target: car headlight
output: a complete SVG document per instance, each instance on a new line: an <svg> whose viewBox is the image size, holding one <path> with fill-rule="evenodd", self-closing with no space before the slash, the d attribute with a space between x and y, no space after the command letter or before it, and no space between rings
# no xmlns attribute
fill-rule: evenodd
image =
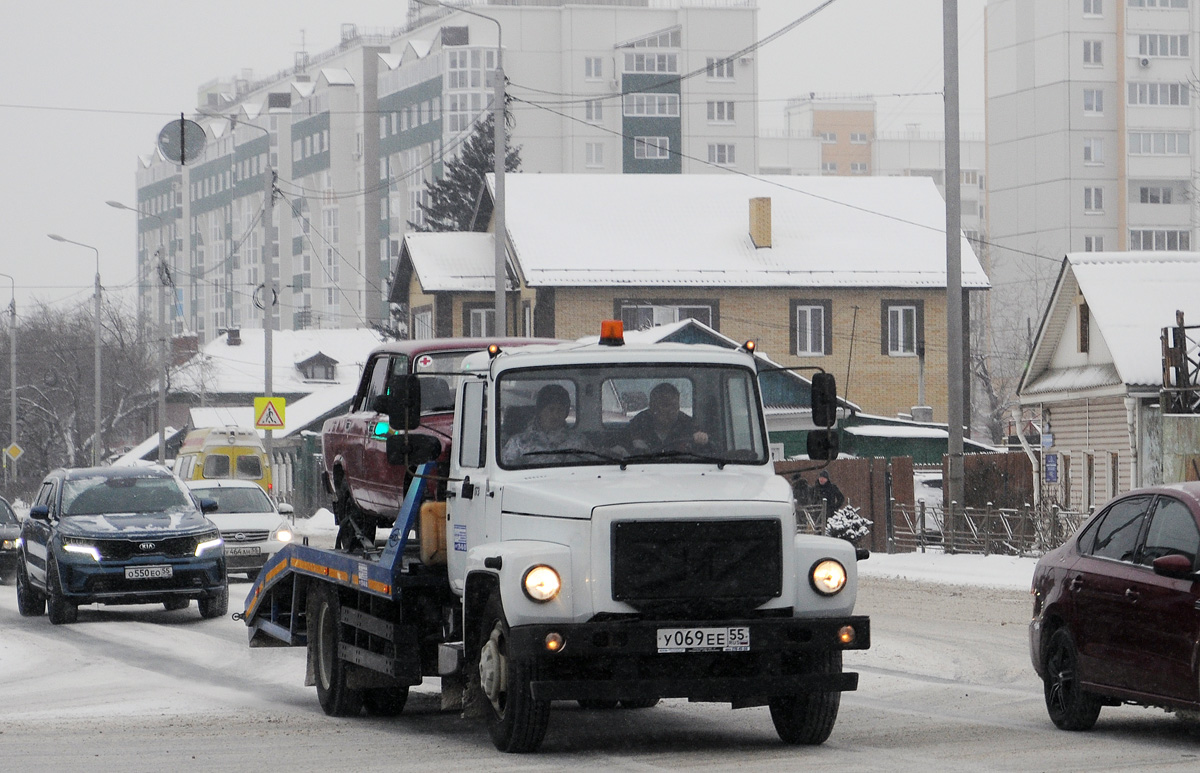
<svg viewBox="0 0 1200 773"><path fill-rule="evenodd" d="M66 539L63 544L63 550L67 553L78 555L83 555L91 557L94 561L99 562L101 558L98 548L93 544L80 540Z"/></svg>
<svg viewBox="0 0 1200 773"><path fill-rule="evenodd" d="M838 593L844 588L847 582L847 576L845 568L839 561L832 559L823 559L814 565L810 574L810 581L813 588L822 595L830 596Z"/></svg>
<svg viewBox="0 0 1200 773"><path fill-rule="evenodd" d="M536 602L547 602L555 598L561 590L561 579L556 570L546 565L537 565L528 570L524 575L522 586L527 597Z"/></svg>
<svg viewBox="0 0 1200 773"><path fill-rule="evenodd" d="M218 549L225 543L219 536L208 535L204 535L197 544L194 555L199 558L207 552Z"/></svg>
<svg viewBox="0 0 1200 773"><path fill-rule="evenodd" d="M17 539L11 540L3 540L0 544L0 548L7 550L11 550L17 548L18 544Z"/></svg>
<svg viewBox="0 0 1200 773"><path fill-rule="evenodd" d="M280 527L272 535L273 539L285 543L290 542L294 536L290 529L285 527Z"/></svg>

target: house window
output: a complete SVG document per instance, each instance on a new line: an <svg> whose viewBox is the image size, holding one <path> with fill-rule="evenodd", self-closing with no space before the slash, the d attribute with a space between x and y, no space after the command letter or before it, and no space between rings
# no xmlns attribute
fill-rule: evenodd
<svg viewBox="0 0 1200 773"><path fill-rule="evenodd" d="M1085 138L1083 141L1083 160L1085 164L1092 165L1103 165L1103 138Z"/></svg>
<svg viewBox="0 0 1200 773"><path fill-rule="evenodd" d="M625 95L623 102L624 116L675 117L679 117L679 94L634 93Z"/></svg>
<svg viewBox="0 0 1200 773"><path fill-rule="evenodd" d="M1173 8L1184 9L1188 8L1188 0L1128 0L1129 7L1148 8Z"/></svg>
<svg viewBox="0 0 1200 773"><path fill-rule="evenodd" d="M1159 251L1190 251L1190 230L1143 229L1130 230L1129 250Z"/></svg>
<svg viewBox="0 0 1200 773"><path fill-rule="evenodd" d="M463 313L463 336L477 338L495 336L495 307L483 304L464 304Z"/></svg>
<svg viewBox="0 0 1200 773"><path fill-rule="evenodd" d="M1188 106L1190 102L1190 86L1186 83L1160 83L1130 82L1128 86L1128 104L1132 105L1167 106Z"/></svg>
<svg viewBox="0 0 1200 773"><path fill-rule="evenodd" d="M1188 132L1130 132L1128 136L1129 140L1129 154L1134 155L1188 155L1190 146Z"/></svg>
<svg viewBox="0 0 1200 773"><path fill-rule="evenodd" d="M885 334L882 338L882 353L889 356L913 356L917 354L918 341L922 340L923 314L923 301L907 301L885 300L882 305L882 324Z"/></svg>
<svg viewBox="0 0 1200 773"><path fill-rule="evenodd" d="M603 152L604 148L603 143L599 142L587 142L585 145L585 166L589 168L602 168L604 163L604 156Z"/></svg>
<svg viewBox="0 0 1200 773"><path fill-rule="evenodd" d="M866 144L868 141L868 136L866 132L850 132L850 142L853 144Z"/></svg>
<svg viewBox="0 0 1200 773"><path fill-rule="evenodd" d="M585 103L585 120L593 123L603 121L603 104L602 100L587 100Z"/></svg>
<svg viewBox="0 0 1200 773"><path fill-rule="evenodd" d="M730 80L734 78L733 67L733 60L730 58L720 58L708 57L706 61L707 78L714 80Z"/></svg>
<svg viewBox="0 0 1200 773"><path fill-rule="evenodd" d="M1172 188L1168 186L1141 186L1139 189L1139 203L1148 204L1172 204Z"/></svg>
<svg viewBox="0 0 1200 773"><path fill-rule="evenodd" d="M791 304L792 308L792 352L798 356L822 356L832 353L832 339L828 323L831 317L832 302L827 300L793 300Z"/></svg>
<svg viewBox="0 0 1200 773"><path fill-rule="evenodd" d="M1119 483L1120 479L1119 468L1119 456L1118 452L1109 452L1108 498L1112 498L1117 496L1119 492Z"/></svg>
<svg viewBox="0 0 1200 773"><path fill-rule="evenodd" d="M710 123L731 123L734 121L735 105L734 101L707 101L707 118Z"/></svg>
<svg viewBox="0 0 1200 773"><path fill-rule="evenodd" d="M1079 353L1088 353L1090 349L1090 310L1086 302L1081 300L1077 305L1078 312L1077 341Z"/></svg>
<svg viewBox="0 0 1200 773"><path fill-rule="evenodd" d="M634 137L634 159L662 160L670 157L669 138L665 137Z"/></svg>
<svg viewBox="0 0 1200 773"><path fill-rule="evenodd" d="M1093 187L1089 186L1084 188L1084 212L1097 213L1103 212L1103 189L1100 187Z"/></svg>
<svg viewBox="0 0 1200 773"><path fill-rule="evenodd" d="M429 339L434 337L433 321L433 310L431 306L424 306L413 309L412 332L412 338L420 340Z"/></svg>
<svg viewBox="0 0 1200 773"><path fill-rule="evenodd" d="M1102 64L1102 41L1094 40L1085 40L1083 43L1083 62L1085 65L1098 66Z"/></svg>
<svg viewBox="0 0 1200 773"><path fill-rule="evenodd" d="M829 175L836 175L838 168L836 162L822 162L821 169L822 174Z"/></svg>
<svg viewBox="0 0 1200 773"><path fill-rule="evenodd" d="M733 165L735 162L735 146L731 144L718 143L708 145L708 160L710 164L723 165Z"/></svg>
<svg viewBox="0 0 1200 773"><path fill-rule="evenodd" d="M678 55L665 53L626 53L624 57L625 72L632 73L673 73L678 72Z"/></svg>
<svg viewBox="0 0 1200 773"><path fill-rule="evenodd" d="M820 141L824 144L837 144L837 136L836 132L819 132Z"/></svg>
<svg viewBox="0 0 1200 773"><path fill-rule="evenodd" d="M584 57L585 73L585 80L594 81L603 79L602 57Z"/></svg>
<svg viewBox="0 0 1200 773"><path fill-rule="evenodd" d="M693 319L713 327L714 306L702 301L689 301L683 302L640 300L618 300L615 304L618 317L622 320L625 328L629 330L641 330L682 321L688 319Z"/></svg>
<svg viewBox="0 0 1200 773"><path fill-rule="evenodd" d="M1086 16L1101 16L1103 13L1103 0L1083 0L1083 14Z"/></svg>
<svg viewBox="0 0 1200 773"><path fill-rule="evenodd" d="M1104 250L1104 240L1102 235L1089 235L1084 237L1084 252L1099 252Z"/></svg>
<svg viewBox="0 0 1200 773"><path fill-rule="evenodd" d="M532 303L527 300L522 302L521 311L521 335L525 337L533 337L533 320Z"/></svg>
<svg viewBox="0 0 1200 773"><path fill-rule="evenodd" d="M1096 115L1103 115L1103 89L1083 89L1084 109L1085 114Z"/></svg>
<svg viewBox="0 0 1200 773"><path fill-rule="evenodd" d="M868 164L865 162L851 162L850 169L852 175L864 175L868 173Z"/></svg>
<svg viewBox="0 0 1200 773"><path fill-rule="evenodd" d="M1189 39L1187 34L1141 34L1139 38L1139 55L1144 56L1171 57L1187 57L1189 53Z"/></svg>

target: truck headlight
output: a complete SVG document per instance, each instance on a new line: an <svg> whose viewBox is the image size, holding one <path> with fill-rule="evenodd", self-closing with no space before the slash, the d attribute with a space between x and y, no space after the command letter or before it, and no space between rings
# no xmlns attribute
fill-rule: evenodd
<svg viewBox="0 0 1200 773"><path fill-rule="evenodd" d="M814 565L810 574L810 581L812 586L819 594L829 596L837 594L846 586L847 576L845 568L839 561L832 559L823 559Z"/></svg>
<svg viewBox="0 0 1200 773"><path fill-rule="evenodd" d="M532 600L536 602L547 602L555 598L561 590L561 579L556 570L546 565L538 565L531 568L525 573L522 584L525 594Z"/></svg>

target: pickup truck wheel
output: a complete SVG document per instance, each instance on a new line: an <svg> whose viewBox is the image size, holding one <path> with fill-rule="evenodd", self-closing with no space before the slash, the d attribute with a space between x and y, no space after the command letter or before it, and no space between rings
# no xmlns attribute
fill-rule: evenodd
<svg viewBox="0 0 1200 773"><path fill-rule="evenodd" d="M489 732L494 744L499 751L520 753L536 751L543 740L548 726L550 706L549 701L533 699L531 692L531 683L536 675L536 666L508 657L509 628L498 596L493 595L485 607L478 661L480 684L486 700L485 707Z"/></svg>
<svg viewBox="0 0 1200 773"><path fill-rule="evenodd" d="M198 605L200 614L203 619L211 619L225 616L228 612L229 600L227 584L216 594L198 599Z"/></svg>
<svg viewBox="0 0 1200 773"><path fill-rule="evenodd" d="M1047 647L1044 668L1044 695L1048 713L1054 724L1062 730L1082 731L1091 729L1097 720L1103 703L1098 696L1084 691L1079 684L1077 649L1068 630L1061 627L1051 636Z"/></svg>
<svg viewBox="0 0 1200 773"><path fill-rule="evenodd" d="M16 586L18 610L21 615L26 617L39 616L45 613L46 600L44 595L31 585L24 556L22 553L18 559L16 574Z"/></svg>
<svg viewBox="0 0 1200 773"><path fill-rule="evenodd" d="M337 493L334 502L334 511L338 527L334 547L348 551L373 548L376 529L374 519L369 517L354 501L348 487L342 486Z"/></svg>
<svg viewBox="0 0 1200 773"><path fill-rule="evenodd" d="M825 742L831 733L836 721L840 704L840 691L828 692L810 692L792 696L782 696L771 698L769 704L772 721L781 740L789 744L819 745ZM808 672L819 674L837 674L842 672L842 658L840 650L817 656Z"/></svg>
<svg viewBox="0 0 1200 773"><path fill-rule="evenodd" d="M308 646L312 649L311 656L313 660L318 699L323 711L329 716L354 716L359 714L363 704L363 692L347 687L347 663L339 657L341 603L335 588L318 586L310 594L308 617Z"/></svg>
<svg viewBox="0 0 1200 773"><path fill-rule="evenodd" d="M57 563L52 558L47 564L47 609L50 622L56 625L70 624L76 622L78 615L78 607L67 599L62 593Z"/></svg>
<svg viewBox="0 0 1200 773"><path fill-rule="evenodd" d="M395 687L364 690L363 695L363 702L368 713L376 716L393 717L401 714L407 701L409 691L409 687Z"/></svg>

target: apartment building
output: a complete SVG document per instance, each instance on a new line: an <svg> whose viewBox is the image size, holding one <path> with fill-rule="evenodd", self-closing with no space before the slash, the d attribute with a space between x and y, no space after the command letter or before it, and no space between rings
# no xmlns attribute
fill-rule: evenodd
<svg viewBox="0 0 1200 773"><path fill-rule="evenodd" d="M317 55L298 54L292 67L259 81L249 74L202 85L195 116L209 137L203 156L180 168L155 152L142 159L138 173L140 305L145 319L153 319L161 273L172 285L167 314L175 334L194 333L204 342L228 327L261 326L264 307L273 309L280 329L382 325L392 318L386 291L404 233L421 223L427 185L438 178L476 123L491 110L497 51L502 52L512 119L510 142L521 149L522 173L694 173L722 167L750 172L757 170L757 66L754 56L730 57L756 40L757 9L754 0L499 0L464 4L474 13L411 3L404 27L371 33L343 24L340 46ZM264 205L268 179L275 179L276 195L270 210ZM268 280L275 280L279 295L267 298Z"/></svg>
<svg viewBox="0 0 1200 773"><path fill-rule="evenodd" d="M1187 251L1194 248L1195 195L1192 169L1197 127L1194 87L1200 0L1073 0L1051 3L1028 0L990 0L986 7L988 202L993 256L994 304L1005 299L1037 310L1045 306L1064 253L1091 251ZM1025 296L1007 288L1033 288Z"/></svg>

